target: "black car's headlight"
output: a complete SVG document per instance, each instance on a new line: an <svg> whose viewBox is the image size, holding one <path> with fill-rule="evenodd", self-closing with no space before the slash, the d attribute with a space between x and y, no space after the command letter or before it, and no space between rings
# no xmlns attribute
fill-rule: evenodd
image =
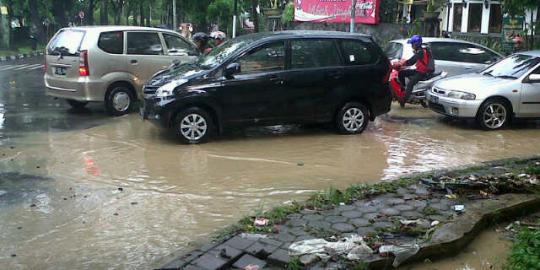
<svg viewBox="0 0 540 270"><path fill-rule="evenodd" d="M175 88L181 85L186 83L189 80L184 79L180 79L178 80L174 80L158 88L156 92L156 96L159 97L167 97L173 95L173 92Z"/></svg>

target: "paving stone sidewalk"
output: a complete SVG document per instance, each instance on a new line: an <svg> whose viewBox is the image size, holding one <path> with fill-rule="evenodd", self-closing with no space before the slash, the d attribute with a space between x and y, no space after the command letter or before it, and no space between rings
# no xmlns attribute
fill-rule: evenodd
<svg viewBox="0 0 540 270"><path fill-rule="evenodd" d="M488 194L475 190L465 195L452 195L446 190L418 181L411 185L399 188L395 192L385 193L327 209L314 210L304 209L297 213L288 215L285 222L274 227L274 233L260 234L238 234L221 242L208 244L165 265L162 269L282 269L289 267L293 269L349 269L353 266L363 265L371 269L378 269L392 264L394 254L377 252L381 246L407 246L418 245L418 254L412 254L412 260L435 254L450 247L459 248L459 244L464 245L474 237L473 231L481 229L478 224L486 223L486 218L505 213L511 215L538 208L540 204L540 196L532 194ZM317 256L317 253L291 257L291 244L310 239L324 239L331 242L355 235L361 236L375 252L360 254L361 259L351 262L346 259L347 254L333 254L329 250L327 256Z"/></svg>

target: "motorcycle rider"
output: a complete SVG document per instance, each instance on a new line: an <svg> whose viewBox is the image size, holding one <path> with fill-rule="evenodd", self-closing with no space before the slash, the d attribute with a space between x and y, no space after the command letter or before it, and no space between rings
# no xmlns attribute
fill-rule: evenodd
<svg viewBox="0 0 540 270"><path fill-rule="evenodd" d="M407 60L402 63L403 66L410 66L415 65L417 69L404 69L399 71L398 78L401 85L405 87L406 94L403 103L409 100L413 88L419 81L427 79L429 75L433 73L435 69L435 64L431 52L428 48L422 46L422 37L419 35L414 35L406 42L411 45L415 54L411 58ZM405 86L405 78L409 78L409 83Z"/></svg>
<svg viewBox="0 0 540 270"><path fill-rule="evenodd" d="M220 31L215 31L211 33L210 36L214 41L214 43L215 47L216 47L223 43L226 39L226 35L224 32Z"/></svg>
<svg viewBox="0 0 540 270"><path fill-rule="evenodd" d="M208 42L210 38L210 36L205 33L201 32L197 32L199 33L195 33L192 37L193 42L197 45L197 47L202 54L206 54L210 52L213 49L209 46Z"/></svg>

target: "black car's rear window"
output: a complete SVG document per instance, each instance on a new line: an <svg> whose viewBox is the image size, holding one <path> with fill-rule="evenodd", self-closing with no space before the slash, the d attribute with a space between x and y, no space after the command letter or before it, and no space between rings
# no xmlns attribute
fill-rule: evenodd
<svg viewBox="0 0 540 270"><path fill-rule="evenodd" d="M50 55L58 55L60 54L68 56L75 56L79 54L80 46L83 40L85 35L85 31L81 30L64 29L55 36L47 48L47 53Z"/></svg>
<svg viewBox="0 0 540 270"><path fill-rule="evenodd" d="M361 65L374 64L377 60L377 55L379 54L374 53L368 45L360 41L356 40L341 40L341 46L345 59L345 63L349 65Z"/></svg>

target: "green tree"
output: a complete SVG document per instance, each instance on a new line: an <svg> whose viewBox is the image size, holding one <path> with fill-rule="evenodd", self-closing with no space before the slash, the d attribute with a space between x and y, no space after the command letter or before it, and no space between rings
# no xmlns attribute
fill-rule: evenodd
<svg viewBox="0 0 540 270"><path fill-rule="evenodd" d="M534 10L540 6L540 0L503 0L503 10L512 16L518 15L522 16L526 15L526 10ZM535 28L533 24L533 12L530 12L530 23L527 27L530 32L529 44L530 48L534 47Z"/></svg>

